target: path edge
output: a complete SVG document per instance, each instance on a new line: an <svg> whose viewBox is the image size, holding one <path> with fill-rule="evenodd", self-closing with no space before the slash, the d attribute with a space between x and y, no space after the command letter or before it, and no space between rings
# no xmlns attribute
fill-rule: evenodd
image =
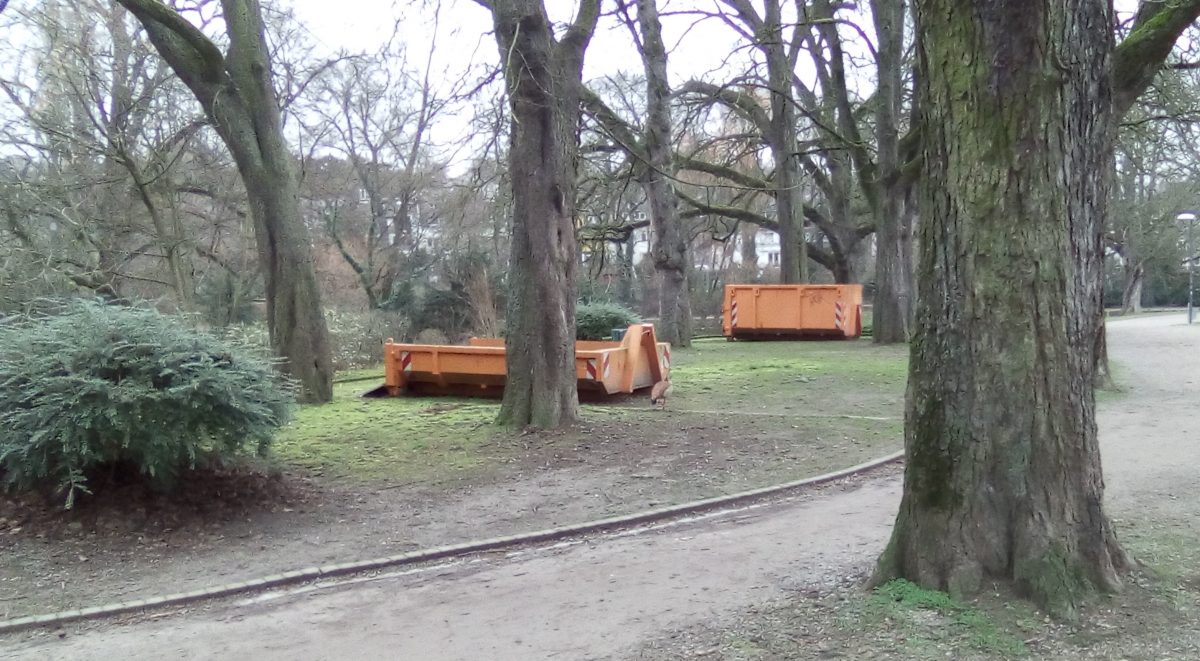
<svg viewBox="0 0 1200 661"><path fill-rule="evenodd" d="M687 515L718 510L788 493L795 490L822 485L857 475L901 460L905 452L900 451L847 468L816 476L736 493L636 513L505 536L424 549L374 559L316 566L185 592L117 602L99 606L0 620L0 634L107 617L152 609L188 605L198 602L254 592L322 579L506 549L520 546L558 541L567 538L634 527Z"/></svg>

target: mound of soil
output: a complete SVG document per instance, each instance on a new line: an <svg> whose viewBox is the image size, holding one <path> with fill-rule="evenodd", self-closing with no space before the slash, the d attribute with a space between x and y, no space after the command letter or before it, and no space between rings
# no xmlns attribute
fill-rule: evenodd
<svg viewBox="0 0 1200 661"><path fill-rule="evenodd" d="M241 465L204 467L187 472L170 492L164 492L128 475L115 474L92 485L93 494L78 494L72 509L64 511L65 500L59 496L39 495L0 495L0 549L4 546L4 537L27 536L59 540L88 536L124 537L132 533L144 536L156 536L174 531L202 528L243 520L256 514L297 507L313 497L316 490L307 480L288 478L262 468Z"/></svg>

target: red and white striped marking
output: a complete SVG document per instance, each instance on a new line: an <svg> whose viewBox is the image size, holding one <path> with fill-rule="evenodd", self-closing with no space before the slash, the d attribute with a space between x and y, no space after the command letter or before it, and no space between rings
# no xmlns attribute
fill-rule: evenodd
<svg viewBox="0 0 1200 661"><path fill-rule="evenodd" d="M601 358L598 366L597 359L588 359L586 363L586 370L587 378L593 380L608 380L610 373L610 356L606 353Z"/></svg>
<svg viewBox="0 0 1200 661"><path fill-rule="evenodd" d="M400 362L402 370L405 374L411 373L412 369L411 352L400 352Z"/></svg>
<svg viewBox="0 0 1200 661"><path fill-rule="evenodd" d="M731 327L737 327L738 323L738 303L735 297L731 303L731 311L730 315L731 319Z"/></svg>
<svg viewBox="0 0 1200 661"><path fill-rule="evenodd" d="M840 330L844 329L845 314L843 302L839 299L835 304L835 327Z"/></svg>

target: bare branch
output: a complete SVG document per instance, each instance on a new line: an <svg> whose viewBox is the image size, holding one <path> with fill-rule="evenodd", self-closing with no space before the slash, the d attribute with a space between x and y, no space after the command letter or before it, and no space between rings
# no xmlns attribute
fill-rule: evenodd
<svg viewBox="0 0 1200 661"><path fill-rule="evenodd" d="M171 47L181 59L192 62L190 70L194 75L211 81L220 77L224 67L224 56L214 43L197 28L181 16L178 12L159 0L115 0L133 14L146 26L151 38L155 40L155 32L162 32L152 28L156 26L176 37L192 49L198 59L186 58L176 46Z"/></svg>
<svg viewBox="0 0 1200 661"><path fill-rule="evenodd" d="M1113 66L1114 111L1118 118L1126 114L1140 95L1151 83L1182 33L1200 17L1200 0L1177 0L1170 2L1158 0L1142 0L1131 33L1118 46L1114 55Z"/></svg>

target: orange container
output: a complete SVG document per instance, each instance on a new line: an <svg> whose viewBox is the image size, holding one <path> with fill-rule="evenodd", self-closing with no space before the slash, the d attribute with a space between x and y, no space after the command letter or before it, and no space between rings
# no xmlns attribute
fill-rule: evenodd
<svg viewBox="0 0 1200 661"><path fill-rule="evenodd" d="M855 338L861 336L862 285L780 285L726 284L723 308L723 334L729 338L825 337L830 338Z"/></svg>
<svg viewBox="0 0 1200 661"><path fill-rule="evenodd" d="M366 396L396 396L414 394L444 394L468 396L500 396L506 380L506 352L503 338L471 338L468 345L428 345L395 343L390 339L384 344L385 384L369 392ZM636 324L630 326L621 342L577 341L575 358L577 383L581 397L603 397L629 393L652 386L670 374L670 344L657 342L653 324Z"/></svg>

